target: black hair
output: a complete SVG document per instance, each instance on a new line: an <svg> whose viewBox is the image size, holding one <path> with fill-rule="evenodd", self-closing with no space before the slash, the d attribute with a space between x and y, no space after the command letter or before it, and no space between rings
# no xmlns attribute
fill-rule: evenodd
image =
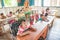
<svg viewBox="0 0 60 40"><path fill-rule="evenodd" d="M25 19L21 19L20 21L20 25L24 20L25 23L26 20Z"/></svg>
<svg viewBox="0 0 60 40"><path fill-rule="evenodd" d="M50 9L48 8L50 7L46 8L46 11Z"/></svg>
<svg viewBox="0 0 60 40"><path fill-rule="evenodd" d="M29 14L25 14L25 16L27 15Z"/></svg>
<svg viewBox="0 0 60 40"><path fill-rule="evenodd" d="M48 13L45 13L45 16L48 16Z"/></svg>
<svg viewBox="0 0 60 40"><path fill-rule="evenodd" d="M8 13L13 13L11 11Z"/></svg>
<svg viewBox="0 0 60 40"><path fill-rule="evenodd" d="M0 15L4 15L2 12Z"/></svg>
<svg viewBox="0 0 60 40"><path fill-rule="evenodd" d="M41 18L43 15L44 14L40 14Z"/></svg>
<svg viewBox="0 0 60 40"><path fill-rule="evenodd" d="M20 9L16 10L19 11L19 10Z"/></svg>

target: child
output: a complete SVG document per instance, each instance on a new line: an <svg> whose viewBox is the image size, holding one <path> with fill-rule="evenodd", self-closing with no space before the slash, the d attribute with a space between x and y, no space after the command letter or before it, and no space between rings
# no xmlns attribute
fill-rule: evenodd
<svg viewBox="0 0 60 40"><path fill-rule="evenodd" d="M12 24L17 21L13 18L14 19L11 19L7 22L10 24Z"/></svg>
<svg viewBox="0 0 60 40"><path fill-rule="evenodd" d="M39 17L38 13L35 12L35 18L37 22L39 18Z"/></svg>
<svg viewBox="0 0 60 40"><path fill-rule="evenodd" d="M10 11L8 15L6 16L11 17L13 15L11 11Z"/></svg>
<svg viewBox="0 0 60 40"><path fill-rule="evenodd" d="M48 18L46 17L42 14L41 13L40 18L39 20L48 22L50 20L46 19Z"/></svg>
<svg viewBox="0 0 60 40"><path fill-rule="evenodd" d="M31 28L31 25L27 25L25 20L21 20L21 23L19 27L17 35L23 36L30 33L30 31L25 31L30 28Z"/></svg>
<svg viewBox="0 0 60 40"><path fill-rule="evenodd" d="M45 16L42 14L41 13L39 20L44 21L46 20Z"/></svg>
<svg viewBox="0 0 60 40"><path fill-rule="evenodd" d="M1 12L0 17L1 19L5 19L7 17L2 13Z"/></svg>
<svg viewBox="0 0 60 40"><path fill-rule="evenodd" d="M35 15L31 14L30 19L30 24L33 25L34 20L34 16Z"/></svg>
<svg viewBox="0 0 60 40"><path fill-rule="evenodd" d="M25 14L25 18L27 23L30 23L30 18L29 14Z"/></svg>
<svg viewBox="0 0 60 40"><path fill-rule="evenodd" d="M43 11L41 11L44 16L44 9L41 10Z"/></svg>
<svg viewBox="0 0 60 40"><path fill-rule="evenodd" d="M21 23L19 27L17 35L21 35L20 36L24 35L23 32L31 26L27 26L25 20L21 20ZM27 32L27 34L28 34L28 33Z"/></svg>
<svg viewBox="0 0 60 40"><path fill-rule="evenodd" d="M49 10L51 9L47 8L46 11L45 16L47 17L50 12Z"/></svg>

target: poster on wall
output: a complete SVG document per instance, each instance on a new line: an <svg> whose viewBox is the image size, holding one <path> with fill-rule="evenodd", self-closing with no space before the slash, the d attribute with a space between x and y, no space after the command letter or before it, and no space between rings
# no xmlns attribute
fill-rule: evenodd
<svg viewBox="0 0 60 40"><path fill-rule="evenodd" d="M22 0L17 0L18 3L22 2L20 1Z"/></svg>
<svg viewBox="0 0 60 40"><path fill-rule="evenodd" d="M29 0L29 5L32 6L34 5L34 1L36 0ZM40 0L40 1L41 1L42 0Z"/></svg>
<svg viewBox="0 0 60 40"><path fill-rule="evenodd" d="M17 1L18 0L4 0L4 7L14 7L18 6Z"/></svg>
<svg viewBox="0 0 60 40"><path fill-rule="evenodd" d="M24 6L24 4L25 0L17 0L18 2L18 6Z"/></svg>
<svg viewBox="0 0 60 40"><path fill-rule="evenodd" d="M27 0L17 0L18 2L18 6L24 6L24 2ZM34 5L34 0L29 0L29 4L30 6Z"/></svg>

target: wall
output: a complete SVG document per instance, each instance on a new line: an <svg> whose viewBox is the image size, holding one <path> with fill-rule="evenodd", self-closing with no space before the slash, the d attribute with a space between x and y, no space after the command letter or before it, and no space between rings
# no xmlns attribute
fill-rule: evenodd
<svg viewBox="0 0 60 40"><path fill-rule="evenodd" d="M24 1L26 0L20 0L22 1L18 2L18 6L24 6ZM29 0L29 4L30 6L34 5L34 0Z"/></svg>

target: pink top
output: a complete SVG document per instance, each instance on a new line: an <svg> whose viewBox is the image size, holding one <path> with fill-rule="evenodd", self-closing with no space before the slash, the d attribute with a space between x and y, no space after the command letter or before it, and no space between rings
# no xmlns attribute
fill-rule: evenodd
<svg viewBox="0 0 60 40"><path fill-rule="evenodd" d="M8 22L11 24L15 22L15 19L12 19Z"/></svg>
<svg viewBox="0 0 60 40"><path fill-rule="evenodd" d="M22 32L26 30L21 26L19 26L18 34L19 33L24 33ZM30 28L32 26L26 26L26 29Z"/></svg>
<svg viewBox="0 0 60 40"><path fill-rule="evenodd" d="M36 21L37 20L39 19L39 15L37 13L35 16Z"/></svg>
<svg viewBox="0 0 60 40"><path fill-rule="evenodd" d="M10 17L13 15L11 14L6 15L9 17Z"/></svg>

